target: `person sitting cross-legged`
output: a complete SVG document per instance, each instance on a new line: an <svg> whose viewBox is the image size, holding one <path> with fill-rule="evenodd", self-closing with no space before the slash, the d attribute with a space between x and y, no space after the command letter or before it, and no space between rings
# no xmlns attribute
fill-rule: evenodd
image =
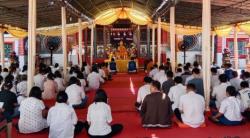
<svg viewBox="0 0 250 138"><path fill-rule="evenodd" d="M241 101L244 107L244 112L241 114L249 120L250 120L250 92L249 83L246 81L242 81L240 85L241 85L241 90L239 92Z"/></svg>
<svg viewBox="0 0 250 138"><path fill-rule="evenodd" d="M172 118L173 111L172 113L171 103L169 98L166 94L161 92L160 87L161 89L161 85L160 82L156 81L153 81L151 84L150 88L151 94L148 95L144 98L141 109L142 121L142 126L147 128L148 127L159 127L164 128L171 127L172 125L171 116Z"/></svg>
<svg viewBox="0 0 250 138"><path fill-rule="evenodd" d="M57 100L56 105L49 109L47 120L48 125L50 128L49 134L49 138L73 138L75 134L79 134L82 130L84 127L84 123L79 121L78 122L77 116L73 108L67 104L68 99L68 95L63 91L62 91L57 94L56 102Z"/></svg>
<svg viewBox="0 0 250 138"><path fill-rule="evenodd" d="M179 108L178 109L180 114L176 114L176 116L180 121L189 126L193 128L196 128L202 125L205 121L204 115L205 107L205 101L203 97L195 92L196 90L195 85L191 83L190 83L188 84L187 85L187 93L184 95L180 97L179 106Z"/></svg>
<svg viewBox="0 0 250 138"><path fill-rule="evenodd" d="M241 113L244 110L243 105L240 100L236 97L239 94L233 86L229 86L226 88L226 92L227 98L225 98L221 103L221 107L220 105L219 112L217 113L213 113L213 116L209 117L210 120L214 122L219 124L232 126L233 125L240 125L242 122L243 117L242 117Z"/></svg>
<svg viewBox="0 0 250 138"><path fill-rule="evenodd" d="M136 73L137 71L137 64L133 57L132 57L130 61L128 63L128 73Z"/></svg>
<svg viewBox="0 0 250 138"><path fill-rule="evenodd" d="M168 95L172 103L172 109L176 115L180 115L180 113L178 109L179 105L180 98L181 96L186 94L186 88L182 83L183 79L182 81L182 77L178 76L174 78L175 84L175 86L171 87L169 91Z"/></svg>
<svg viewBox="0 0 250 138"><path fill-rule="evenodd" d="M112 121L111 109L109 105L108 104L108 98L106 92L102 89L98 89L96 92L95 96L94 101L88 108L87 118L87 122L84 123L86 129L90 138L100 137L101 138L110 138L119 133L123 130L123 126L120 124L116 124L110 125L110 124Z"/></svg>
<svg viewBox="0 0 250 138"><path fill-rule="evenodd" d="M135 105L138 110L142 109L141 108L141 106L145 97L149 94L150 94L150 85L152 81L152 78L151 78L147 76L145 77L144 78L144 85L139 88L137 98Z"/></svg>
<svg viewBox="0 0 250 138"><path fill-rule="evenodd" d="M80 80L79 80L75 77L71 77L69 82L69 86L66 88L65 92L67 93L68 97L68 103L76 109L83 108L84 108L84 107L87 102L88 97L86 96L84 91L82 87L81 88Z"/></svg>

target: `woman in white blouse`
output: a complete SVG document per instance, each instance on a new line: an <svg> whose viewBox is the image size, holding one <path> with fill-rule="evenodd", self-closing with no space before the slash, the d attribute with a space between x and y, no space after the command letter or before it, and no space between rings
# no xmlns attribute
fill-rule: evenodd
<svg viewBox="0 0 250 138"><path fill-rule="evenodd" d="M18 124L19 132L21 133L25 133L25 134L38 132L48 127L47 124L46 119L45 119L47 115L47 111L43 102L41 99L42 99L42 92L39 87L33 87L30 92L30 93L29 97L22 101L19 109L20 111L20 118Z"/></svg>
<svg viewBox="0 0 250 138"><path fill-rule="evenodd" d="M59 92L57 96L57 103L51 108L50 109L48 113L47 122L50 128L49 137L50 138L73 138L75 134L77 134L81 132L84 126L83 122L79 122L77 118L77 116L73 108L67 104L68 97L66 93L62 91L63 92Z"/></svg>
<svg viewBox="0 0 250 138"><path fill-rule="evenodd" d="M101 83L104 83L104 80L98 72L98 68L95 66L92 67L92 72L88 75L87 80L89 85L89 89L91 90L95 90L99 89Z"/></svg>
<svg viewBox="0 0 250 138"><path fill-rule="evenodd" d="M235 88L236 87L230 86L228 86L226 90L227 98L225 98L222 102L218 113L215 115L209 118L212 121L219 124L231 126L235 125L239 125L243 122L242 121L243 118L241 114L244 110L243 104L241 102L236 96L238 95L238 93Z"/></svg>
<svg viewBox="0 0 250 138"><path fill-rule="evenodd" d="M69 100L68 98L68 103L76 109L83 108L84 108L84 107L87 102L88 97L86 96L84 91L81 86L80 81L75 77L71 77L69 82L69 86L67 87L65 91L67 93Z"/></svg>
<svg viewBox="0 0 250 138"><path fill-rule="evenodd" d="M96 92L95 98L94 99L94 103L91 104L88 109L87 117L87 121L85 124L85 128L87 129L89 137L105 137L109 138L114 136L122 131L123 127L121 124L117 124L111 125L110 124L112 121L111 109L109 105L107 103L108 98L105 91L101 89L98 89Z"/></svg>
<svg viewBox="0 0 250 138"><path fill-rule="evenodd" d="M57 84L59 93L60 91L64 91L65 90L64 81L60 72L61 71L55 71L55 79L54 80Z"/></svg>

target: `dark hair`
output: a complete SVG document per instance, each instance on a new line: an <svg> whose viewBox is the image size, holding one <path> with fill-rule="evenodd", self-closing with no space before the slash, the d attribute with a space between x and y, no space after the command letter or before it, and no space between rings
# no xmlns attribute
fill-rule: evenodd
<svg viewBox="0 0 250 138"><path fill-rule="evenodd" d="M189 67L187 66L182 67L184 68L184 71L189 71Z"/></svg>
<svg viewBox="0 0 250 138"><path fill-rule="evenodd" d="M160 70L164 70L165 69L163 65L160 65L159 68Z"/></svg>
<svg viewBox="0 0 250 138"><path fill-rule="evenodd" d="M23 81L27 81L27 75L21 75L21 80Z"/></svg>
<svg viewBox="0 0 250 138"><path fill-rule="evenodd" d="M59 67L59 64L57 63L56 62L54 66L55 68Z"/></svg>
<svg viewBox="0 0 250 138"><path fill-rule="evenodd" d="M236 87L230 86L229 86L226 88L226 92L231 96L235 96L235 98L238 94L238 93L235 88Z"/></svg>
<svg viewBox="0 0 250 138"><path fill-rule="evenodd" d="M95 66L92 67L92 72L94 72L98 73L98 68Z"/></svg>
<svg viewBox="0 0 250 138"><path fill-rule="evenodd" d="M182 68L177 68L177 72L182 72Z"/></svg>
<svg viewBox="0 0 250 138"><path fill-rule="evenodd" d="M28 66L26 65L24 65L22 71L23 72L27 71Z"/></svg>
<svg viewBox="0 0 250 138"><path fill-rule="evenodd" d="M108 99L106 92L102 89L98 89L96 92L94 99L94 102L102 102L107 103L107 99Z"/></svg>
<svg viewBox="0 0 250 138"><path fill-rule="evenodd" d="M191 67L191 63L187 62L186 65L189 69L190 65Z"/></svg>
<svg viewBox="0 0 250 138"><path fill-rule="evenodd" d="M30 91L29 97L34 97L38 99L42 100L42 92L40 88L35 86L36 87L32 87Z"/></svg>
<svg viewBox="0 0 250 138"><path fill-rule="evenodd" d="M54 77L55 76L57 78L62 78L62 76L60 72L61 71L55 71Z"/></svg>
<svg viewBox="0 0 250 138"><path fill-rule="evenodd" d="M161 89L161 83L158 81L152 81L151 85L159 90Z"/></svg>
<svg viewBox="0 0 250 138"><path fill-rule="evenodd" d="M10 74L8 74L5 79L5 82L13 82L14 78L14 76Z"/></svg>
<svg viewBox="0 0 250 138"><path fill-rule="evenodd" d="M1 76L0 76L0 83L1 85L3 81L3 77Z"/></svg>
<svg viewBox="0 0 250 138"><path fill-rule="evenodd" d="M239 77L238 76L238 72L237 71L233 71L232 74L233 78Z"/></svg>
<svg viewBox="0 0 250 138"><path fill-rule="evenodd" d="M111 61L114 62L115 60L116 59L112 58Z"/></svg>
<svg viewBox="0 0 250 138"><path fill-rule="evenodd" d="M77 74L77 78L80 79L84 79L84 76L82 72L78 71Z"/></svg>
<svg viewBox="0 0 250 138"><path fill-rule="evenodd" d="M190 89L194 91L195 89L196 91L196 87L195 84L192 83L188 83L186 87L188 88L186 89Z"/></svg>
<svg viewBox="0 0 250 138"><path fill-rule="evenodd" d="M64 91L60 91L57 95L56 101L59 103L66 103L68 100L68 96Z"/></svg>
<svg viewBox="0 0 250 138"><path fill-rule="evenodd" d="M167 71L166 74L168 78L173 78L174 75L172 71Z"/></svg>
<svg viewBox="0 0 250 138"><path fill-rule="evenodd" d="M211 68L211 72L213 73L217 73L217 68Z"/></svg>
<svg viewBox="0 0 250 138"><path fill-rule="evenodd" d="M8 70L9 69L5 68L4 67L3 72L8 72Z"/></svg>
<svg viewBox="0 0 250 138"><path fill-rule="evenodd" d="M71 77L69 81L69 86L73 84L76 84L80 86L81 85L79 80L75 77Z"/></svg>
<svg viewBox="0 0 250 138"><path fill-rule="evenodd" d="M200 69L196 68L195 67L192 71L192 73L196 74L200 74Z"/></svg>
<svg viewBox="0 0 250 138"><path fill-rule="evenodd" d="M144 82L147 83L151 83L152 82L152 78L147 76L145 77L144 78Z"/></svg>
<svg viewBox="0 0 250 138"><path fill-rule="evenodd" d="M243 76L245 77L243 78L249 78L250 77L250 73L248 72L244 72Z"/></svg>
<svg viewBox="0 0 250 138"><path fill-rule="evenodd" d="M199 65L200 64L196 61L194 61L193 65L194 67L198 67Z"/></svg>
<svg viewBox="0 0 250 138"><path fill-rule="evenodd" d="M219 74L219 78L220 82L224 82L223 83L227 82L227 76L225 74L221 74L220 76Z"/></svg>
<svg viewBox="0 0 250 138"><path fill-rule="evenodd" d="M2 85L2 90L6 90L9 91L13 86L12 82L4 82L3 87Z"/></svg>
<svg viewBox="0 0 250 138"><path fill-rule="evenodd" d="M47 76L48 79L50 80L54 80L54 74L53 73L49 73Z"/></svg>
<svg viewBox="0 0 250 138"><path fill-rule="evenodd" d="M178 67L181 67L183 65L180 63L179 62Z"/></svg>
<svg viewBox="0 0 250 138"><path fill-rule="evenodd" d="M154 63L153 68L158 68L158 66L159 65L155 64Z"/></svg>
<svg viewBox="0 0 250 138"><path fill-rule="evenodd" d="M241 87L244 88L248 88L249 87L249 83L246 81L242 81L240 84Z"/></svg>
<svg viewBox="0 0 250 138"><path fill-rule="evenodd" d="M179 84L183 82L183 81L182 77L178 76L174 78L175 83Z"/></svg>

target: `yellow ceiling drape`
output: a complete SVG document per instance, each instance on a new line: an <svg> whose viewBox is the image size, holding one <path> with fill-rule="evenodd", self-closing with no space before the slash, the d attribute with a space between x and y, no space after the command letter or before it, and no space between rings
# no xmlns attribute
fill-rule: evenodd
<svg viewBox="0 0 250 138"><path fill-rule="evenodd" d="M118 19L127 19L131 20L132 23L140 25L145 25L151 22L151 20L147 15L142 12L129 8L117 8L115 9L110 9L106 11L105 11L98 15L95 19L95 23L99 25L108 25L113 23Z"/></svg>
<svg viewBox="0 0 250 138"><path fill-rule="evenodd" d="M175 26L176 34L181 35L193 35L201 33L202 31L201 27L192 26L188 26L178 25L178 24ZM170 25L167 23L162 22L161 25L162 29L165 31L169 32L170 28Z"/></svg>
<svg viewBox="0 0 250 138"><path fill-rule="evenodd" d="M250 22L246 22L238 24L239 29L249 35L250 35Z"/></svg>
<svg viewBox="0 0 250 138"><path fill-rule="evenodd" d="M61 26L52 26L54 27L50 27L38 28L37 30L37 34L39 34L49 36L61 36ZM67 35L70 35L78 32L78 26L79 24L77 23L73 23L75 24L68 24L66 25L66 29ZM82 22L82 29L84 29L88 27L89 23L85 22Z"/></svg>
<svg viewBox="0 0 250 138"><path fill-rule="evenodd" d="M15 37L19 38L23 38L27 36L28 34L29 33L25 30L17 27L15 27L8 25L2 25L1 24L2 28L0 31L9 33L10 34Z"/></svg>
<svg viewBox="0 0 250 138"><path fill-rule="evenodd" d="M216 27L215 26L214 31L218 36L223 37L230 35L230 34L233 29L233 25L228 25L224 26Z"/></svg>

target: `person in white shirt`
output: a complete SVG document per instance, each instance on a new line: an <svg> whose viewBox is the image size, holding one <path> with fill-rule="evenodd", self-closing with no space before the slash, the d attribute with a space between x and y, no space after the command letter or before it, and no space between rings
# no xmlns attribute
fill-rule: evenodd
<svg viewBox="0 0 250 138"><path fill-rule="evenodd" d="M8 69L6 67L5 69L4 67L3 72L1 72L1 76L2 76L4 80L6 77L9 73Z"/></svg>
<svg viewBox="0 0 250 138"><path fill-rule="evenodd" d="M74 135L79 134L82 130L84 127L84 123L79 121L78 120L77 116L74 109L70 106L67 103L68 97L66 93L62 91L58 93L56 100L57 101L55 105L56 106L51 107L48 113L47 121L49 128L49 138L74 138Z"/></svg>
<svg viewBox="0 0 250 138"><path fill-rule="evenodd" d="M22 101L19 109L20 111L20 118L18 122L18 128L20 133L25 133L25 134L38 132L48 127L47 124L45 117L47 116L47 111L43 102L41 99L42 99L42 92L39 87L36 87L36 86L31 89L29 97Z"/></svg>
<svg viewBox="0 0 250 138"><path fill-rule="evenodd" d="M160 78L163 76L166 76L165 69L164 71L164 67L162 64L159 68L159 72L158 72L153 76L153 80L158 81L160 82Z"/></svg>
<svg viewBox="0 0 250 138"><path fill-rule="evenodd" d="M88 62L83 62L82 67L82 69L85 71L83 73L87 75L90 73L90 68L88 64L86 63Z"/></svg>
<svg viewBox="0 0 250 138"><path fill-rule="evenodd" d="M227 80L227 76L225 74L221 74L220 76L219 74L220 85L214 87L212 93L212 98L210 102L210 108L215 109L219 109L222 101L226 98L226 88L230 85Z"/></svg>
<svg viewBox="0 0 250 138"><path fill-rule="evenodd" d="M233 78L231 79L230 80L230 84L235 87L237 91L239 91L241 87L240 84L242 80L239 78L238 77L238 72L237 71L233 71L232 74Z"/></svg>
<svg viewBox="0 0 250 138"><path fill-rule="evenodd" d="M66 90L65 89L65 86L64 81L60 72L58 71L56 71L54 75L55 75L55 79L54 80L57 84L58 88L57 88L59 92L62 91Z"/></svg>
<svg viewBox="0 0 250 138"><path fill-rule="evenodd" d="M216 115L214 115L208 118L212 121L219 124L231 126L236 125L240 125L242 122L243 116L242 118L241 112L243 112L243 106L240 100L237 98L235 97L239 94L233 86L228 86L226 90L227 99L226 97L222 102L218 113L212 113Z"/></svg>
<svg viewBox="0 0 250 138"><path fill-rule="evenodd" d="M103 65L104 64L100 64L98 65L99 67L98 71L100 75L103 79L106 79L106 75L104 70L102 69Z"/></svg>
<svg viewBox="0 0 250 138"><path fill-rule="evenodd" d="M147 75L153 79L156 73L157 75L158 71L159 73L158 66L155 64L149 73L149 75Z"/></svg>
<svg viewBox="0 0 250 138"><path fill-rule="evenodd" d="M18 96L17 98L18 102L19 105L27 96L28 98L27 87L27 75L22 75L21 77L21 81L17 84L17 88Z"/></svg>
<svg viewBox="0 0 250 138"><path fill-rule="evenodd" d="M87 130L89 136L92 137L99 137L110 138L119 133L122 131L123 127L121 124L116 124L110 125L110 124L112 121L111 109L109 105L107 104L108 100L108 98L106 92L102 89L98 89L96 92L94 100L94 104L93 102L88 108L87 118L87 122L85 123L85 127Z"/></svg>
<svg viewBox="0 0 250 138"><path fill-rule="evenodd" d="M175 77L180 76L181 76L183 72L181 67L177 68L175 75Z"/></svg>
<svg viewBox="0 0 250 138"><path fill-rule="evenodd" d="M84 76L82 72L78 71L77 73L77 77L79 80L82 88L84 91L87 84L85 78L84 80Z"/></svg>
<svg viewBox="0 0 250 138"><path fill-rule="evenodd" d="M56 64L52 67L52 73L56 73L55 72L60 70L59 64L58 63L54 63Z"/></svg>
<svg viewBox="0 0 250 138"><path fill-rule="evenodd" d="M205 121L204 115L205 107L205 102L204 98L200 95L195 93L195 89L196 89L194 84L188 84L187 87L187 94L184 95L180 97L179 108L179 112L181 113L181 117L178 117L179 115L176 117L180 119L180 121L189 126L193 128L196 128L203 124Z"/></svg>
<svg viewBox="0 0 250 138"><path fill-rule="evenodd" d="M174 112L174 113L178 115L179 113L180 115L179 110L175 110L178 109L179 105L180 97L185 94L186 94L186 88L182 83L183 79L182 81L182 77L178 76L174 78L175 84L175 86L171 87L169 91L168 95L172 103L172 109Z"/></svg>
<svg viewBox="0 0 250 138"><path fill-rule="evenodd" d="M150 94L150 85L152 81L152 78L146 76L145 78L144 76L144 85L139 88L137 98L135 105L138 111L139 110L141 109L141 104L142 104L145 97L149 94Z"/></svg>
<svg viewBox="0 0 250 138"><path fill-rule="evenodd" d="M243 116L247 118L249 121L250 119L250 92L249 83L246 81L242 81L241 84L241 90L239 92L241 101L244 107L244 109Z"/></svg>
<svg viewBox="0 0 250 138"><path fill-rule="evenodd" d="M44 84L46 77L44 75L44 71L41 67L39 70L39 73L34 76L34 86L35 86L39 87L43 92L44 89Z"/></svg>
<svg viewBox="0 0 250 138"><path fill-rule="evenodd" d="M219 85L220 84L218 72L216 68L211 68L211 89L215 88L214 87Z"/></svg>
<svg viewBox="0 0 250 138"><path fill-rule="evenodd" d="M99 75L98 70L95 66L94 68L93 66L92 71L88 76L87 79L89 87L89 90L97 90L100 86L101 83L104 83L104 79Z"/></svg>
<svg viewBox="0 0 250 138"><path fill-rule="evenodd" d="M84 91L81 86L80 81L75 77L71 77L69 82L69 86L66 88L65 92L66 92L68 96L68 100L69 106L70 104L73 108L77 109L82 108L86 105L88 97L86 96Z"/></svg>

